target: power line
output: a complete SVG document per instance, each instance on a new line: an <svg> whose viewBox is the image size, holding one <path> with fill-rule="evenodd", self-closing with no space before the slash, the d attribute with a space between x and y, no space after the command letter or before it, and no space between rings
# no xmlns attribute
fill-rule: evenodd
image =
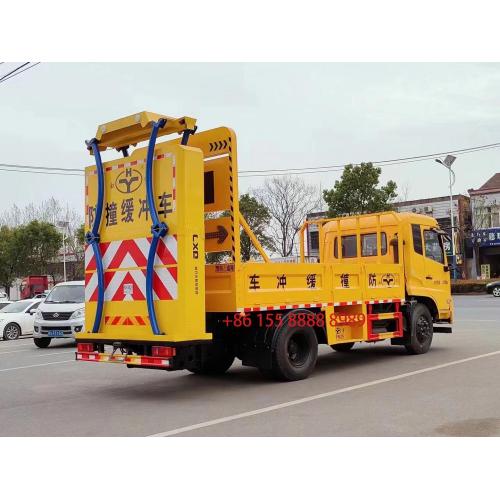
<svg viewBox="0 0 500 500"><path fill-rule="evenodd" d="M241 178L274 176L289 175L299 175L321 173L343 170L347 165L333 165L322 167L311 167L280 169L250 170L239 172ZM491 144L454 150L445 152L386 160L370 162L375 165L380 165L384 167L401 165L423 161L436 157L452 153L459 155L477 152L500 147L500 143L493 143ZM84 176L84 170L73 168L45 167L28 165L0 163L1 171L11 172L48 174L55 175L61 175Z"/></svg>
<svg viewBox="0 0 500 500"><path fill-rule="evenodd" d="M74 176L83 177L83 174L70 173L56 172L38 171L34 170L9 169L4 168L0 168L0 171L10 172L21 173L42 174L47 175L55 175Z"/></svg>
<svg viewBox="0 0 500 500"><path fill-rule="evenodd" d="M72 168L47 167L15 164L0 163L0 167L20 168L27 169L31 169L51 171L73 172L77 172L83 174L84 170L80 169Z"/></svg>
<svg viewBox="0 0 500 500"><path fill-rule="evenodd" d="M389 160L371 161L373 165L389 166L428 160L440 156L453 153L458 155L476 152L500 147L500 142L491 144L437 153L409 157L399 158ZM240 171L243 177L255 177L275 175L299 174L328 172L344 169L346 165L332 165L323 167L306 167L298 168L276 169L252 170Z"/></svg>
<svg viewBox="0 0 500 500"><path fill-rule="evenodd" d="M18 67L6 74L0 77L0 82L4 80L4 79L10 75L11 75L20 69L24 67L30 63L28 62L25 63Z"/></svg>
<svg viewBox="0 0 500 500"><path fill-rule="evenodd" d="M0 79L0 83L2 83L14 77L19 75L21 73L30 69L31 69L41 63L39 62L37 62L26 68L8 77L2 77L4 78Z"/></svg>

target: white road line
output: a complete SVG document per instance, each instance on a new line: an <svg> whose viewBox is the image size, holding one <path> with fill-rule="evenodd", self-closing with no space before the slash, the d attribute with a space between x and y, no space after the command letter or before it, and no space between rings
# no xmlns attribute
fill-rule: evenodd
<svg viewBox="0 0 500 500"><path fill-rule="evenodd" d="M72 360L67 360L54 362L38 364L29 365L14 367L2 369L0 369L0 372L10 371L22 369L29 368L59 364L65 363L74 362L73 358Z"/></svg>
<svg viewBox="0 0 500 500"><path fill-rule="evenodd" d="M19 349L21 350L5 351L0 351L0 355L3 354L7 354L21 352L31 351L31 349Z"/></svg>
<svg viewBox="0 0 500 500"><path fill-rule="evenodd" d="M2 347L9 348L16 347L29 346L33 346L34 344L33 342L20 344L14 341L2 341L4 342L0 343L0 348ZM2 343L5 342L5 344Z"/></svg>
<svg viewBox="0 0 500 500"><path fill-rule="evenodd" d="M35 355L34 357L38 357L49 356L67 354L73 354L74 356L74 350L72 351L67 350L69 351L56 352L44 354Z"/></svg>
<svg viewBox="0 0 500 500"><path fill-rule="evenodd" d="M187 426L178 428L148 436L149 437L163 437L176 435L187 432L220 424L265 413L325 398L344 393L410 377L448 367L500 354L500 350L492 352L470 357L417 370L356 385L307 397L250 411L232 415Z"/></svg>

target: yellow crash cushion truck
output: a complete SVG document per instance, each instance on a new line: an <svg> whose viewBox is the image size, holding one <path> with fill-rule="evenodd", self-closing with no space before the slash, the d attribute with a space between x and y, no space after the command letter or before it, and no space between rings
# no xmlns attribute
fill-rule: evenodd
<svg viewBox="0 0 500 500"><path fill-rule="evenodd" d="M99 126L95 137L86 144L96 163L86 169L85 331L77 335L77 361L117 363L136 368L172 370L185 369L198 374L218 374L226 372L237 356L244 365L257 367L263 374L284 380L305 379L315 367L319 344L327 344L337 351L348 351L357 342L376 342L388 339L415 355L429 350L435 331L450 331L453 315L449 272L443 247L444 235L433 218L415 214L391 212L306 222L300 232L300 259L291 263L271 262L239 211L237 151L236 134L226 126L196 133L195 119L189 117L175 118L143 111ZM303 252L307 225L313 223L319 228L320 260L312 264ZM245 231L262 257L261 261L240 261L240 231ZM101 151L115 149L123 156L103 163ZM220 263L207 263L207 255L217 253ZM169 141L157 141L168 134L181 135ZM136 146L148 140L145 147Z"/></svg>

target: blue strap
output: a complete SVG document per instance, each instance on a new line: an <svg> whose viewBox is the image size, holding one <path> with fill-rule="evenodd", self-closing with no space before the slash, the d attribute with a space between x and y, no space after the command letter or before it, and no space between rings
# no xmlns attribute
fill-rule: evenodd
<svg viewBox="0 0 500 500"><path fill-rule="evenodd" d="M96 262L96 269L98 280L98 289L97 306L92 333L99 333L101 323L104 300L104 271L101 252L99 243L100 239L99 230L101 222L103 208L104 194L104 175L101 157L98 145L98 140L96 138L86 141L87 149L92 149L96 162L98 181L98 193L95 218L91 230L85 236L86 242L92 246Z"/></svg>
<svg viewBox="0 0 500 500"><path fill-rule="evenodd" d="M149 142L146 163L146 188L147 202L152 221L151 231L152 235L152 239L149 251L147 264L146 277L146 296L148 312L153 332L156 335L161 335L160 329L157 320L154 305L153 287L154 265L159 240L166 235L168 231L168 225L164 222L160 222L156 208L154 191L153 186L153 172L154 150L159 129L164 127L167 120L162 118L155 122L154 121Z"/></svg>

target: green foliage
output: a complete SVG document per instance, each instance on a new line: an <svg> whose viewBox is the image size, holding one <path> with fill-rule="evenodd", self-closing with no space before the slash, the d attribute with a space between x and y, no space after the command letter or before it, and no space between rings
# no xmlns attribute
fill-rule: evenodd
<svg viewBox="0 0 500 500"><path fill-rule="evenodd" d="M75 234L76 243L83 248L85 244L85 226L86 225L82 224L76 229Z"/></svg>
<svg viewBox="0 0 500 500"><path fill-rule="evenodd" d="M57 255L62 243L62 236L52 224L35 220L23 225L12 228L4 226L0 228L0 284L8 291L14 280L18 278L34 274L47 274L48 265Z"/></svg>
<svg viewBox="0 0 500 500"><path fill-rule="evenodd" d="M240 197L239 204L240 212L243 216L262 246L269 249L273 250L273 241L265 234L271 220L271 216L267 208L253 197L248 194L244 194ZM259 254L252 244L249 237L243 229L240 235L241 258L243 262L259 256Z"/></svg>
<svg viewBox="0 0 500 500"><path fill-rule="evenodd" d="M379 186L379 179L381 172L380 168L374 167L372 163L362 163L358 166L348 165L344 170L340 181L336 181L333 189L323 191L323 197L329 208L328 213L329 217L337 217L341 216L386 211L392 209L392 205L397 195L396 191L397 187L396 183L391 180L384 186Z"/></svg>

